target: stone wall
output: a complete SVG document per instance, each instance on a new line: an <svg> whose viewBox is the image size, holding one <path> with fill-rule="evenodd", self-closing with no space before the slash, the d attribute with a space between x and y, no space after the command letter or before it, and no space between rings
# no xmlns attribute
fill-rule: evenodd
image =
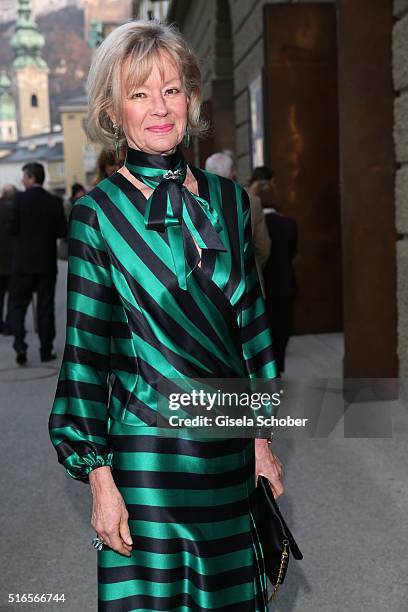
<svg viewBox="0 0 408 612"><path fill-rule="evenodd" d="M397 262L398 284L397 288L398 310L398 351L401 377L408 377L408 0L394 0L394 14L396 19L393 35L393 67L394 87L396 94L394 112L394 137L397 166L396 181L396 222L399 239L397 243Z"/></svg>
<svg viewBox="0 0 408 612"><path fill-rule="evenodd" d="M234 96L235 118L235 148L237 156L238 179L244 182L248 179L251 171L250 154L250 124L248 86L264 65L264 34L263 11L264 4L271 3L266 0L228 0L231 19L231 27L232 41L216 36L217 15L223 0L197 0L185 4L186 8L185 19L182 25L182 33L199 58L204 82L204 101L212 98L214 80L225 78L226 74L222 69L223 63L219 59L228 54L232 43L233 59L232 69ZM331 0L319 0L323 2Z"/></svg>

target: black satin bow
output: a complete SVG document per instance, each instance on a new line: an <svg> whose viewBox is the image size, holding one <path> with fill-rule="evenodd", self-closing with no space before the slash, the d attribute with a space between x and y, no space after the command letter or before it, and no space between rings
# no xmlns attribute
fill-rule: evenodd
<svg viewBox="0 0 408 612"><path fill-rule="evenodd" d="M192 271L200 259L194 241L202 250L202 270L208 269L210 260L207 254L209 250L214 251L227 251L217 232L222 229L217 212L207 201L189 191L183 184L187 174L187 165L179 148L172 155L158 155L148 154L132 148L128 148L125 165L135 177L155 190L147 201L145 216L145 224L147 229L163 232L167 230L179 287L187 289L187 279L186 262L190 267Z"/></svg>

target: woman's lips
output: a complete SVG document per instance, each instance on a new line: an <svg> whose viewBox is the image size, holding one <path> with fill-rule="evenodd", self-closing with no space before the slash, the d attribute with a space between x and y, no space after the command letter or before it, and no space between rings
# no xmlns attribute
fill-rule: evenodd
<svg viewBox="0 0 408 612"><path fill-rule="evenodd" d="M167 125L163 125L151 126L147 128L147 129L152 132L161 134L162 133L167 133L171 131L173 127L173 124L165 124Z"/></svg>

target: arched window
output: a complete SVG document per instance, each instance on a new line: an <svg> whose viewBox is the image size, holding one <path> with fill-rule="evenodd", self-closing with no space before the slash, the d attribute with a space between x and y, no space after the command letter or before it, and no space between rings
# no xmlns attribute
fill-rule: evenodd
<svg viewBox="0 0 408 612"><path fill-rule="evenodd" d="M38 99L36 94L32 94L31 99L31 106L34 107L38 107Z"/></svg>

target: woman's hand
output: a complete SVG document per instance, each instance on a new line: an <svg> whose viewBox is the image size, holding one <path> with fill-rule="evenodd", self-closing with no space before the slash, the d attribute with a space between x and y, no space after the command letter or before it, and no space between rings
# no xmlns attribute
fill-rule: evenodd
<svg viewBox="0 0 408 612"><path fill-rule="evenodd" d="M117 488L112 476L110 467L104 466L91 471L89 475L89 480L93 497L93 504L91 524L99 536L107 546L119 553L127 556L131 556L132 546L133 542L130 533L128 522L128 513L121 494Z"/></svg>
<svg viewBox="0 0 408 612"><path fill-rule="evenodd" d="M266 439L255 439L256 480L256 484L259 475L263 475L269 480L275 500L281 495L282 495L284 491L282 480L282 464L278 457L272 451L271 447Z"/></svg>

